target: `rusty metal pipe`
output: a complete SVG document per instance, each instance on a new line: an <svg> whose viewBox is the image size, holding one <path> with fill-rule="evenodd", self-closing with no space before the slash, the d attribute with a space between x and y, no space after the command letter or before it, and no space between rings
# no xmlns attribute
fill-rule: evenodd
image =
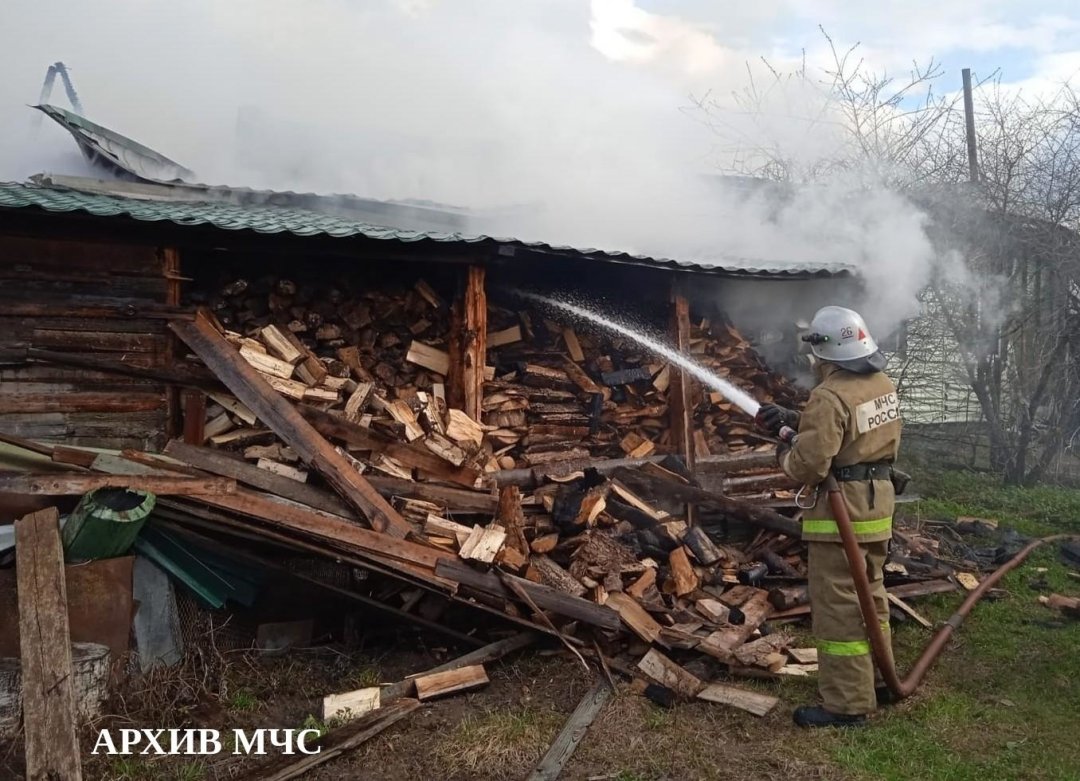
<svg viewBox="0 0 1080 781"><path fill-rule="evenodd" d="M968 596L931 640L906 677L901 680L891 660L885 636L879 623L864 560L861 554L844 497L835 478L830 475L825 484L831 509L835 518L850 569L875 662L888 688L899 698L905 698L915 691L950 639L978 601L1010 571L1023 562L1033 550L1045 543L1074 536L1065 534L1050 536L1031 542L984 580Z"/></svg>

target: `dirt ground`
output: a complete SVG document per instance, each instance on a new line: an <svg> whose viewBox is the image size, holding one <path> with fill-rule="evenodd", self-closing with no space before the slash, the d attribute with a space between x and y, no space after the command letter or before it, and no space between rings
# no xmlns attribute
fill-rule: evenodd
<svg viewBox="0 0 1080 781"><path fill-rule="evenodd" d="M267 727L294 728L318 726L319 703L323 694L397 680L461 654L462 650L412 641L346 654L324 649L292 652L278 658L233 654L218 677L219 693L207 697L180 670L141 682L138 689L125 691L111 703L113 713L84 734L84 778L117 781L210 781L238 778L267 760L223 753L211 758L171 757L119 758L89 757L97 728L196 726L222 729ZM314 781L432 779L451 781L525 779L595 679L596 672L586 673L577 661L556 648L532 648L488 667L491 684L476 692L450 696L425 705L364 746L303 776ZM790 721L791 706L812 693L812 684L739 681L741 685L780 695L785 701L764 719L721 705L698 702L662 709L631 690L626 679L618 679L619 690L594 723L561 777L567 779L653 780L741 778L798 780L846 778ZM17 746L0 747L0 779L22 777Z"/></svg>

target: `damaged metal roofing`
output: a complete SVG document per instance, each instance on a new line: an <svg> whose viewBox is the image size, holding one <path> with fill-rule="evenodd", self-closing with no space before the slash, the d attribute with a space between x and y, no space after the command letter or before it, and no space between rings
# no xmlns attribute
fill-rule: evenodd
<svg viewBox="0 0 1080 781"><path fill-rule="evenodd" d="M154 193L121 195L105 192L88 192L67 187L50 186L46 177L38 183L0 183L0 209L37 209L58 213L80 212L104 218L125 217L151 222L166 221L183 226L207 225L227 231L251 231L263 234L289 233L303 237L326 236L338 238L360 236L370 239L405 243L432 242L451 244L490 245L501 255L514 255L517 248L556 255L722 275L792 278L847 276L855 271L851 266L839 263L789 263L734 259L684 261L588 248L580 248L454 231L409 229L376 225L339 214L276 205L270 197L264 202L235 202L227 200L181 200L156 197Z"/></svg>
<svg viewBox="0 0 1080 781"><path fill-rule="evenodd" d="M134 178L140 180L167 182L192 178L195 174L189 169L150 148L114 131L90 121L84 117L56 106L46 104L34 106L59 124L71 133L84 157L90 162L124 178Z"/></svg>

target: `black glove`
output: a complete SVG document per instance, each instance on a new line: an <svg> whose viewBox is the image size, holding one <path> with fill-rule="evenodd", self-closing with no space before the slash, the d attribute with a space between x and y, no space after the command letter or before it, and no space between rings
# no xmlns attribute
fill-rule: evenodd
<svg viewBox="0 0 1080 781"><path fill-rule="evenodd" d="M798 428L800 416L798 412L773 404L762 404L756 417L757 423L764 429L776 435L784 425L794 429Z"/></svg>

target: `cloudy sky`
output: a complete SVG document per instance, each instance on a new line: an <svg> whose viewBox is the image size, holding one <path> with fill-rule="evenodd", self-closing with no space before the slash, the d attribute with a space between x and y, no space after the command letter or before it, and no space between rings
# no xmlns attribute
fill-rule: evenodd
<svg viewBox="0 0 1080 781"><path fill-rule="evenodd" d="M515 191L550 165L648 166L650 160L708 167L712 138L683 111L692 95L726 96L743 88L764 57L783 71L796 66L804 54L813 70L829 62L821 25L843 49L856 43L869 66L900 74L934 56L945 70L938 90L954 90L965 65L985 77L999 68L1006 82L1031 90L1048 90L1080 71L1080 15L1067 0L955 0L951 1L757 0L747 3L686 0L242 0L5 0L0 9L0 134L0 176L9 179L77 162L57 159L72 148L55 127L40 127L25 105L35 103L48 63L67 62L90 118L133 136L195 169L204 179L268 186L410 195L506 201L506 180L516 180ZM479 161L504 170L502 178L474 174ZM59 89L51 100L64 105Z"/></svg>

